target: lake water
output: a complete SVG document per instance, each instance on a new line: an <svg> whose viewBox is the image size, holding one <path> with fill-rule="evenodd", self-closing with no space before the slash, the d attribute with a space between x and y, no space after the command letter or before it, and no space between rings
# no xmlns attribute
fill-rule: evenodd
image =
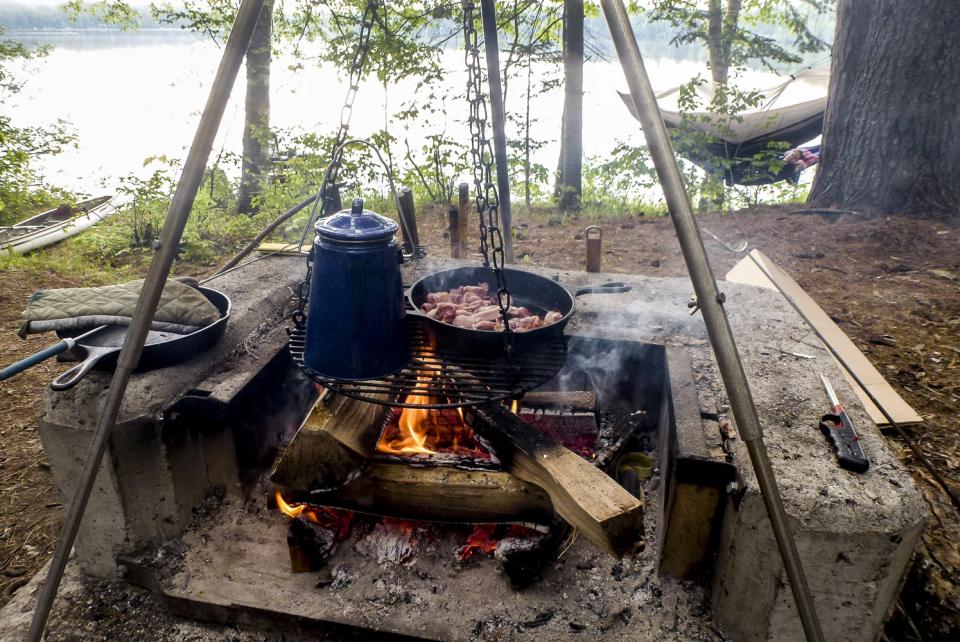
<svg viewBox="0 0 960 642"><path fill-rule="evenodd" d="M23 90L0 107L18 126L45 125L60 119L67 120L78 137L78 148L37 164L49 182L86 192L96 192L101 185L109 189L121 175L146 173L144 158L159 155L184 159L223 50L208 38L178 31L154 30L126 34L100 31L52 32L31 35L8 33L7 37L46 42L55 47L47 58L30 65L29 79ZM291 58L282 55L273 65L271 83L272 125L277 128L332 135L338 122L346 85L336 68L308 63L298 72L290 71ZM617 62L587 62L584 77L584 154L602 157L619 141L642 142L638 124L632 119L615 91L627 87ZM442 133L466 142L463 53L451 48L441 53L449 71L449 97L444 104L445 122L421 122L409 131L392 121L387 124L392 135L417 147L429 133ZM363 82L357 100L350 134L362 138L384 127L385 118L415 96L414 80L385 88L375 82ZM533 138L549 141L536 152L534 160L550 168L556 167L563 94L561 88L535 98L532 112L538 120L533 127ZM243 120L244 76L240 71L212 152L240 152ZM669 88L705 71L703 63L693 60L652 59L646 62L655 89ZM507 110L522 110L526 78L510 80ZM763 72L750 72L751 82L774 85L778 78ZM508 128L508 138L519 133Z"/></svg>

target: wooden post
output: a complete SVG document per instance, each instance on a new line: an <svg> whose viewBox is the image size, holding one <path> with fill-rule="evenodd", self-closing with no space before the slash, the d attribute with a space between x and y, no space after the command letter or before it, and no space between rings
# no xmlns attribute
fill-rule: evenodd
<svg viewBox="0 0 960 642"><path fill-rule="evenodd" d="M448 229L450 240L450 250L452 258L461 258L460 223L460 210L456 207L450 206L448 212Z"/></svg>
<svg viewBox="0 0 960 642"><path fill-rule="evenodd" d="M602 229L598 226L591 226L585 229L586 251L586 272L596 273L601 271Z"/></svg>
<svg viewBox="0 0 960 642"><path fill-rule="evenodd" d="M409 248L411 252L415 252L420 243L419 233L417 224L413 194L411 189L407 187L402 187L399 192L400 215L403 219L403 224L401 227L404 242ZM409 230L411 238L407 238L406 230Z"/></svg>
<svg viewBox="0 0 960 642"><path fill-rule="evenodd" d="M458 203L459 209L459 228L460 254L459 258L466 258L469 252L468 243L469 234L468 229L472 204L470 196L470 185L465 182L459 184L458 193L459 199Z"/></svg>

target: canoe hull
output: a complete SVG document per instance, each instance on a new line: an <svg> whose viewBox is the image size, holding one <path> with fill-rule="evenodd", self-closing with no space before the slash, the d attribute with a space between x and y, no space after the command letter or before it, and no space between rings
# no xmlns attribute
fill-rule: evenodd
<svg viewBox="0 0 960 642"><path fill-rule="evenodd" d="M104 219L118 212L120 204L115 197L100 197L77 205L82 207L87 203L94 205L85 212L81 212L65 220L50 222L44 225L44 218L52 215L54 210L38 215L9 227L3 229L8 237L0 242L0 253L19 255L54 244L79 233L95 225ZM23 234L16 234L20 226L25 228Z"/></svg>

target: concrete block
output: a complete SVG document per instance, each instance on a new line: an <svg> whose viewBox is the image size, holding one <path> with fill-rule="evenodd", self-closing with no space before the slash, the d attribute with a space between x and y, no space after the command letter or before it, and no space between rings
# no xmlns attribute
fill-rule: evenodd
<svg viewBox="0 0 960 642"><path fill-rule="evenodd" d="M665 350L664 393L659 423L660 499L661 514L657 523L658 549L658 573L684 579L703 579L708 577L713 565L727 486L737 475L736 467L725 461L720 443L718 425L714 422L709 422L713 435L708 436L706 423L701 419L697 390L689 356L684 350L668 346Z"/></svg>
<svg viewBox="0 0 960 642"><path fill-rule="evenodd" d="M85 572L105 577L116 573L116 555L160 543L180 534L192 518L192 509L212 488L241 493L240 456L251 456L234 441L234 428L271 420L277 413L260 403L261 416L248 401L241 417L230 416L229 409L271 363L284 372L290 370L288 357L277 358L287 341L281 326L291 289L302 274L302 261L295 258L256 263L209 283L233 299L233 309L224 338L215 346L175 366L136 374L131 379L118 421L108 441L108 448L75 543L78 563ZM67 503L75 489L110 381L110 373L92 372L74 388L62 392L46 391L39 430L57 486ZM278 383L275 372L269 374L272 384Z"/></svg>

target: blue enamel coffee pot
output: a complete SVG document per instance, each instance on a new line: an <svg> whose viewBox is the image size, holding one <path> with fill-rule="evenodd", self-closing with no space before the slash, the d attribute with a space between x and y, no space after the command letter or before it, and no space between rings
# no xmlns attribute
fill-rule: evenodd
<svg viewBox="0 0 960 642"><path fill-rule="evenodd" d="M374 379L394 373L404 367L410 359L405 320L404 294L399 267L402 256L394 237L399 226L394 221L365 209L362 198L353 200L351 209L341 211L318 222L312 253L313 266L309 297L304 364L322 377L349 380Z"/></svg>

